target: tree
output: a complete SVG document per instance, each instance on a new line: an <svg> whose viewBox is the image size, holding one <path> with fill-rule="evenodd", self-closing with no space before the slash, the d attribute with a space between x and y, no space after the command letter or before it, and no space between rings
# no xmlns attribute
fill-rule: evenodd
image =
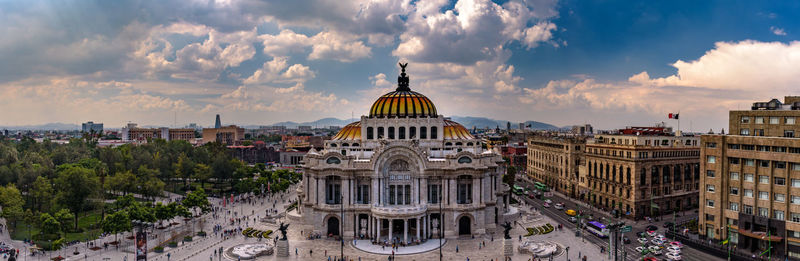
<svg viewBox="0 0 800 261"><path fill-rule="evenodd" d="M55 213L54 218L59 222L61 230L66 238L66 234L69 230L70 224L71 226L70 221L74 219L74 214L72 214L69 210L69 209L64 208Z"/></svg>
<svg viewBox="0 0 800 261"><path fill-rule="evenodd" d="M33 189L32 187L31 193L33 197L34 205L34 209L35 209L41 212L45 212L49 210L50 203L46 201L52 200L53 192L53 188L50 180L45 177L40 176L36 178L33 184Z"/></svg>
<svg viewBox="0 0 800 261"><path fill-rule="evenodd" d="M201 183L201 188L205 188L204 185L211 177L212 173L212 170L208 165L200 163L200 164L195 165L193 178L200 181Z"/></svg>
<svg viewBox="0 0 800 261"><path fill-rule="evenodd" d="M201 213L205 213L211 210L210 205L207 196L202 188L199 188L194 191L188 193L182 202L182 205L191 210L195 214L197 214L194 209L199 208L201 211Z"/></svg>
<svg viewBox="0 0 800 261"><path fill-rule="evenodd" d="M40 234L47 235L58 235L61 230L61 224L57 220L57 219L52 216L48 213L44 213L40 215L39 222L41 223L40 228Z"/></svg>
<svg viewBox="0 0 800 261"><path fill-rule="evenodd" d="M134 191L135 187L136 177L130 170L122 172L119 172L113 176L107 179L108 187L113 191L120 192L124 195L126 195L130 192Z"/></svg>
<svg viewBox="0 0 800 261"><path fill-rule="evenodd" d="M70 209L74 214L74 229L78 230L78 216L88 204L90 198L96 196L99 191L99 183L92 170L82 167L73 165L59 171L55 182L58 192L55 198L57 202Z"/></svg>
<svg viewBox="0 0 800 261"><path fill-rule="evenodd" d="M515 183L516 168L513 166L509 166L507 169L506 173L502 178L503 182L507 184L511 187L513 187Z"/></svg>
<svg viewBox="0 0 800 261"><path fill-rule="evenodd" d="M131 221L126 211L117 211L106 216L102 223L102 228L104 232L115 234L115 241L117 241L117 234L121 232L128 231L132 228Z"/></svg>
<svg viewBox="0 0 800 261"><path fill-rule="evenodd" d="M127 208L128 215L131 220L135 220L143 222L156 222L156 217L153 208L141 204L137 202L131 206Z"/></svg>
<svg viewBox="0 0 800 261"><path fill-rule="evenodd" d="M4 187L0 187L0 206L2 206L2 216L7 219L13 222L15 228L16 226L17 220L23 217L23 209L24 201L20 192L13 184L9 184Z"/></svg>
<svg viewBox="0 0 800 261"><path fill-rule="evenodd" d="M175 215L175 209L174 209L177 204L175 203L174 202L166 205L161 202L157 202L154 208L155 216L158 221L159 225L161 224L163 220L173 219L172 218L176 216Z"/></svg>

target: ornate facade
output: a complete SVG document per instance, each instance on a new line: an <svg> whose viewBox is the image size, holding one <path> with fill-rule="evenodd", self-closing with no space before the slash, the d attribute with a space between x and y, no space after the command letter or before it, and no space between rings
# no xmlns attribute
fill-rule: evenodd
<svg viewBox="0 0 800 261"><path fill-rule="evenodd" d="M368 116L362 116L360 121L349 124L324 145L322 151L312 150L305 156L303 164L304 178L298 190L299 213L304 222L321 235L366 238L381 242L393 241L411 243L439 237L441 227L445 237L481 234L493 231L502 220L507 208L504 200L508 190L500 178L504 172L501 156L483 149L479 140L475 138L461 125L437 114L434 104L425 96L410 90L404 67L396 90L380 97L372 106Z"/></svg>

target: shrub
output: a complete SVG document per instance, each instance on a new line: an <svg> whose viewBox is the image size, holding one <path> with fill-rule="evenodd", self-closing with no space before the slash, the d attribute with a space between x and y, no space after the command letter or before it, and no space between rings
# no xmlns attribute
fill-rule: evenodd
<svg viewBox="0 0 800 261"><path fill-rule="evenodd" d="M186 236L182 239L185 241L189 241L188 242L192 241L192 236Z"/></svg>
<svg viewBox="0 0 800 261"><path fill-rule="evenodd" d="M172 241L168 243L168 246L173 248L177 247L177 243L176 241Z"/></svg>
<svg viewBox="0 0 800 261"><path fill-rule="evenodd" d="M162 253L164 250L165 249L161 246L156 246L153 250L157 253Z"/></svg>

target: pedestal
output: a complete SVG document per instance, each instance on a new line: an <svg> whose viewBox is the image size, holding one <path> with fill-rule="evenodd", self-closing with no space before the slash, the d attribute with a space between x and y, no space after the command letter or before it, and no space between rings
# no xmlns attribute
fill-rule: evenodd
<svg viewBox="0 0 800 261"><path fill-rule="evenodd" d="M289 245L288 240L278 240L276 244L276 251L277 249L276 256L279 257L288 257L289 255Z"/></svg>
<svg viewBox="0 0 800 261"><path fill-rule="evenodd" d="M504 239L503 244L503 252L505 257L509 257L513 256L513 240L511 239Z"/></svg>

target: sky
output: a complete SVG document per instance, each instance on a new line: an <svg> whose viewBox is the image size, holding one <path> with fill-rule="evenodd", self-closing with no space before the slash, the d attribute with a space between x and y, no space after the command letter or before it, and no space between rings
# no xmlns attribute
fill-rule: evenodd
<svg viewBox="0 0 800 261"><path fill-rule="evenodd" d="M104 122L107 128L119 127L128 122L157 126L213 125L215 113L221 115L223 124L266 125L282 121L304 122L331 116L342 119L364 115L377 97L394 89L399 71L398 62L409 62L410 88L428 96L444 116L476 116L516 122L534 120L561 126L589 123L602 130L663 122L676 127L678 122L667 118L667 113L681 113L681 130L696 131L727 129L728 110L747 109L753 102L799 94L800 76L800 1L730 1L426 0L317 0L273 1L234 0L132 1L27 1L0 1L0 103L0 126L52 123Z"/></svg>

